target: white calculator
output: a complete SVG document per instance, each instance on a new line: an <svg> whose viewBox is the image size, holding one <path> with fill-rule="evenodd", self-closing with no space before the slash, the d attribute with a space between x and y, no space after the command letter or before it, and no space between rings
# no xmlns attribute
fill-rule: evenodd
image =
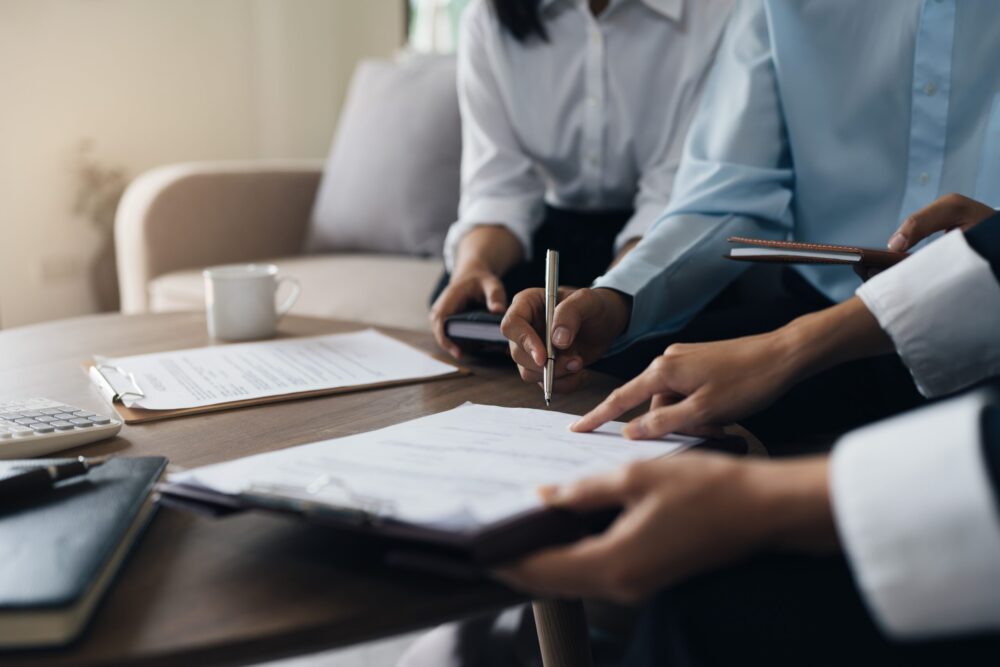
<svg viewBox="0 0 1000 667"><path fill-rule="evenodd" d="M122 421L112 414L101 414L42 398L20 400L0 400L0 459L13 459L37 457L56 451L90 443L117 435L122 426Z"/></svg>

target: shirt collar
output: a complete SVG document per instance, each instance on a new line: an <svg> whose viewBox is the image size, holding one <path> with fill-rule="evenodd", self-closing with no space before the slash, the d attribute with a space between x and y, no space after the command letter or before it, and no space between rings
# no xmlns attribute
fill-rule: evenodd
<svg viewBox="0 0 1000 667"><path fill-rule="evenodd" d="M666 17L674 21L678 21L682 18L684 0L640 0L650 8ZM543 11L561 0L542 0L538 8ZM577 2L586 0L575 0ZM617 0L612 0L613 3Z"/></svg>

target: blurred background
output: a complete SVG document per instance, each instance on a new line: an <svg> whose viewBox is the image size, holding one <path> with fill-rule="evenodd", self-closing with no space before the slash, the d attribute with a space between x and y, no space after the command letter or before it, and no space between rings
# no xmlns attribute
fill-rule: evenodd
<svg viewBox="0 0 1000 667"><path fill-rule="evenodd" d="M165 163L230 159L322 159L327 152L348 83L357 61L366 57L390 57L401 50L450 51L454 45L454 28L465 1L345 0L1 0L0 5L0 265L0 326L7 327L118 308L112 232L116 202L128 181L145 170Z"/></svg>

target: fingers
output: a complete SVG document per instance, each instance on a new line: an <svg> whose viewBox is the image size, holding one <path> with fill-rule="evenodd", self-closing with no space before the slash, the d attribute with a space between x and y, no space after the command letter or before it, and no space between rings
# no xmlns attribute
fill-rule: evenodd
<svg viewBox="0 0 1000 667"><path fill-rule="evenodd" d="M561 376L557 373L553 383L553 390L554 394L561 394L570 393L576 390L586 379L587 373L583 372L569 373ZM523 381L543 386L543 375L541 370L533 371L527 369L523 367L519 367L519 373Z"/></svg>
<svg viewBox="0 0 1000 667"><path fill-rule="evenodd" d="M718 437L724 433L721 428L709 422L707 416L697 408L697 398L691 397L674 404L654 409L628 423L623 430L623 435L630 439L652 439L659 438L671 433L682 433L704 437Z"/></svg>
<svg viewBox="0 0 1000 667"><path fill-rule="evenodd" d="M598 475L565 485L544 487L538 491L548 505L581 512L624 505L629 489L629 481L634 475L633 468L626 467L616 471Z"/></svg>
<svg viewBox="0 0 1000 667"><path fill-rule="evenodd" d="M590 290L577 290L570 294L556 307L553 318L552 343L560 349L566 349L571 346L584 321L589 318L598 316L600 312L600 303Z"/></svg>
<svg viewBox="0 0 1000 667"><path fill-rule="evenodd" d="M510 342L511 355L519 365L539 369L544 365L546 357L545 346L536 329L544 325L544 292L540 289L531 289L520 292L514 299L501 324L501 332ZM521 350L525 354L518 354Z"/></svg>
<svg viewBox="0 0 1000 667"><path fill-rule="evenodd" d="M665 369L660 357L640 375L612 392L603 402L582 417L569 428L576 432L589 432L609 421L613 420L629 410L641 404L656 394L666 393L670 391Z"/></svg>
<svg viewBox="0 0 1000 667"><path fill-rule="evenodd" d="M467 303L477 297L478 283L471 283L457 279L453 276L452 281L442 292L431 307L430 318L434 335L438 345L456 359L461 357L461 349L445 335L445 319L461 311Z"/></svg>
<svg viewBox="0 0 1000 667"><path fill-rule="evenodd" d="M889 250L900 252L907 250L934 233L962 226L972 226L992 214L993 210L981 203L958 194L948 194L908 217L891 237L888 243Z"/></svg>
<svg viewBox="0 0 1000 667"><path fill-rule="evenodd" d="M512 566L495 571L495 577L516 588L555 597L604 597L608 588L599 573L604 571L611 557L612 542L602 535L595 537L587 538L569 546L549 549L527 558Z"/></svg>
<svg viewBox="0 0 1000 667"><path fill-rule="evenodd" d="M496 276L490 275L485 275L480 282L481 288L486 301L487 309L494 314L503 314L507 307L507 300L505 288L502 283Z"/></svg>
<svg viewBox="0 0 1000 667"><path fill-rule="evenodd" d="M451 341L445 334L445 317L439 312L432 310L429 316L431 322L433 334L438 346L454 358L458 360L461 356L461 349Z"/></svg>

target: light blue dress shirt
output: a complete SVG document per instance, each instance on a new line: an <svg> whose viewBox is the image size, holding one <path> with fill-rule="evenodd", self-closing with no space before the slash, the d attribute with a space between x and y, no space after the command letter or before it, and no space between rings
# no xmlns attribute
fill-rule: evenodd
<svg viewBox="0 0 1000 667"><path fill-rule="evenodd" d="M1000 208L1000 3L992 0L741 0L734 12L687 140L670 204L635 250L593 285L617 289L633 297L632 320L616 349L651 333L677 330L748 266L722 258L729 248L725 238L733 235L882 247L904 218L944 194L955 191ZM812 285L835 302L849 298L860 284L853 272L840 267L806 265L796 268Z"/></svg>

